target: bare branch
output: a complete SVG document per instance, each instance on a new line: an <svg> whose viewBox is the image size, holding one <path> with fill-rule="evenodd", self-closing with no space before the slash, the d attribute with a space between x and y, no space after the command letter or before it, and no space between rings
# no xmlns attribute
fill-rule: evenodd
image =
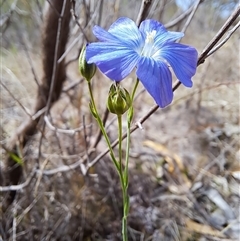
<svg viewBox="0 0 240 241"><path fill-rule="evenodd" d="M86 155L85 157L72 164L68 165L63 165L58 167L54 169L44 170L40 171L39 169L35 171L37 171L37 173L42 173L44 175L52 175L56 174L60 172L65 172L75 169L80 166L83 162L84 161L86 160ZM94 149L89 149L88 151L89 155L96 150ZM0 190L1 192L1 188Z"/></svg>
<svg viewBox="0 0 240 241"><path fill-rule="evenodd" d="M152 2L152 0L142 0L141 8L140 9L136 22L137 26L139 26L142 21L147 17L148 13L149 10Z"/></svg>
<svg viewBox="0 0 240 241"><path fill-rule="evenodd" d="M233 23L236 20L240 13L240 4L239 4L230 16L222 27L215 36L209 43L205 48L200 56L198 61L198 65L203 63L208 55L208 54L222 37L227 31Z"/></svg>
<svg viewBox="0 0 240 241"><path fill-rule="evenodd" d="M217 45L207 54L207 58L208 57L218 50L220 48L229 40L232 35L240 26L240 21L235 25L234 29L233 27L230 31L229 30L226 37Z"/></svg>
<svg viewBox="0 0 240 241"><path fill-rule="evenodd" d="M32 119L32 116L30 114L30 112L29 114L26 108L25 108L17 98L15 98L14 94L12 94L10 90L7 88L5 84L4 85L2 81L0 82L3 87L14 100L14 102L15 100L22 109L25 113L27 115Z"/></svg>
<svg viewBox="0 0 240 241"><path fill-rule="evenodd" d="M81 31L86 41L89 42L89 40L86 34L79 21L78 22L78 17L75 12L75 1L72 1L72 5L71 12L72 15L74 20Z"/></svg>
<svg viewBox="0 0 240 241"><path fill-rule="evenodd" d="M35 83L37 84L38 88L40 88L40 86L38 78L35 70L33 64L33 62L30 55L26 44L24 39L24 35L21 32L21 31L16 32L18 33L18 36L20 41L22 45L27 58L29 64L31 69L31 71L33 75Z"/></svg>
<svg viewBox="0 0 240 241"><path fill-rule="evenodd" d="M71 83L70 85L63 88L62 92L67 92L72 89L76 87L78 85L84 81L84 80L82 77L81 79L76 81L76 82Z"/></svg>
<svg viewBox="0 0 240 241"><path fill-rule="evenodd" d="M20 190L24 188L29 185L34 176L36 172L37 168L35 167L29 175L29 176L25 182L21 184L17 185L5 186L0 186L0 192L15 191Z"/></svg>
<svg viewBox="0 0 240 241"><path fill-rule="evenodd" d="M167 28L170 28L176 25L180 22L184 20L193 10L194 9L194 5L192 6L186 10L186 11L176 18L168 23L167 23L163 25Z"/></svg>
<svg viewBox="0 0 240 241"><path fill-rule="evenodd" d="M184 34L185 33L187 29L195 14L199 6L202 1L203 0L198 0L194 6L189 17L188 18L185 24L184 25L183 29L181 30Z"/></svg>
<svg viewBox="0 0 240 241"><path fill-rule="evenodd" d="M1 31L2 36L3 35L7 28L10 22L10 19L13 14L16 10L16 7L18 0L15 0L11 5L10 9L8 13L1 17L0 22L0 28L2 28L5 24L5 29Z"/></svg>
<svg viewBox="0 0 240 241"><path fill-rule="evenodd" d="M50 129L50 130L54 131L58 133L73 135L77 133L78 132L82 131L84 128L84 126L74 129L68 129L70 130L62 129L58 128L52 125L48 117L49 116L44 116L44 119L47 125ZM85 128L89 128L93 125L91 124L87 125L85 125Z"/></svg>
<svg viewBox="0 0 240 241"><path fill-rule="evenodd" d="M165 8L165 7L167 0L162 0L164 1L160 1L159 14L159 19L162 19Z"/></svg>

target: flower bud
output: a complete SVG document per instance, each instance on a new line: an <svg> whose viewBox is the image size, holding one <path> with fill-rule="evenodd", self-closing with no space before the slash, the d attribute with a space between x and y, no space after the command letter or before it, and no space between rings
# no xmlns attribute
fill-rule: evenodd
<svg viewBox="0 0 240 241"><path fill-rule="evenodd" d="M130 95L126 89L116 84L112 84L109 91L108 99L107 103L107 107L110 112L115 114L120 115L124 114L131 106L132 103Z"/></svg>
<svg viewBox="0 0 240 241"><path fill-rule="evenodd" d="M94 75L96 71L96 65L94 63L90 64L87 63L86 58L86 45L84 45L81 51L79 58L79 68L80 72L84 78L88 81L90 81Z"/></svg>

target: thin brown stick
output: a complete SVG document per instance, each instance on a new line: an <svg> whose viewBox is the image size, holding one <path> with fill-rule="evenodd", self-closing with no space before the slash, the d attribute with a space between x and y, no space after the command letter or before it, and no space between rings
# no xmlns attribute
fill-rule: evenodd
<svg viewBox="0 0 240 241"><path fill-rule="evenodd" d="M232 29L228 31L227 36L218 44L207 54L207 58L208 57L211 55L224 45L229 39L232 35L240 26L240 20Z"/></svg>
<svg viewBox="0 0 240 241"><path fill-rule="evenodd" d="M14 94L11 93L11 92L7 87L1 80L0 83L3 87L8 93L11 97L12 99L13 97L14 101L16 101L18 105L19 105L26 115L27 115L31 118L32 118L31 114L30 113L29 114L27 110L21 103L17 98L15 98Z"/></svg>
<svg viewBox="0 0 240 241"><path fill-rule="evenodd" d="M18 185L4 186L0 186L0 192L14 191L21 190L30 184L31 181L35 175L36 171L36 167L34 168L33 168L31 172L28 176L29 176L24 183Z"/></svg>
<svg viewBox="0 0 240 241"><path fill-rule="evenodd" d="M40 87L40 85L39 80L37 74L33 65L33 62L29 53L29 51L26 44L24 38L24 36L19 30L18 35L19 39L22 45L27 58L28 62L30 66L31 70L34 80L38 87L39 89Z"/></svg>
<svg viewBox="0 0 240 241"><path fill-rule="evenodd" d="M148 12L152 3L152 0L142 0L141 7L136 21L136 25L139 26L141 22L145 19L146 19L146 18L148 14Z"/></svg>
<svg viewBox="0 0 240 241"><path fill-rule="evenodd" d="M185 24L184 25L184 26L181 31L184 33L185 33L194 16L199 6L202 1L203 0L198 0L194 6Z"/></svg>
<svg viewBox="0 0 240 241"><path fill-rule="evenodd" d="M194 5L190 7L187 9L187 10L177 17L171 21L163 25L167 28L171 28L173 27L182 21L186 18L187 18L187 17L192 11L194 7Z"/></svg>
<svg viewBox="0 0 240 241"><path fill-rule="evenodd" d="M51 121L49 120L48 116L44 116L44 119L49 129L56 132L57 133L72 135L75 135L76 133L81 131L87 128L89 128L93 125L91 124L82 126L78 128L72 129L67 130L65 129L58 128L52 125Z"/></svg>
<svg viewBox="0 0 240 241"><path fill-rule="evenodd" d="M159 19L163 19L163 16L166 4L167 0L162 0L161 2L160 0L159 14Z"/></svg>
<svg viewBox="0 0 240 241"><path fill-rule="evenodd" d="M240 14L240 4L239 4L230 16L222 27L215 36L209 43L205 48L202 53L198 60L198 65L202 64L205 60L208 54L218 42L223 36L234 22Z"/></svg>
<svg viewBox="0 0 240 241"><path fill-rule="evenodd" d="M89 40L85 32L85 31L78 20L78 16L76 15L75 8L75 1L72 0L71 3L72 1L71 13L75 22L81 31L86 41L89 42Z"/></svg>
<svg viewBox="0 0 240 241"><path fill-rule="evenodd" d="M16 10L18 0L15 0L11 5L10 9L9 9L8 13L7 13L3 15L2 14L2 10L1 13L2 16L1 17L0 27L2 28L1 31L1 35L3 36L5 32L9 26L9 25L11 22L11 18Z"/></svg>

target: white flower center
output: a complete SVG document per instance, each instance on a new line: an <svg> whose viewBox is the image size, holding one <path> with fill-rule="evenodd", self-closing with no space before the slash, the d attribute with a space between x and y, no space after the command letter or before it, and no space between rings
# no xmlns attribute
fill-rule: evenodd
<svg viewBox="0 0 240 241"><path fill-rule="evenodd" d="M154 38L156 34L156 30L151 31L153 32L146 32L147 36L146 37L145 43L147 44L151 44L152 43L153 45L154 41Z"/></svg>
<svg viewBox="0 0 240 241"><path fill-rule="evenodd" d="M146 37L144 46L141 52L141 55L147 57L152 57L156 51L156 49L154 45L154 39L156 34L156 30L154 30L150 32L146 32Z"/></svg>

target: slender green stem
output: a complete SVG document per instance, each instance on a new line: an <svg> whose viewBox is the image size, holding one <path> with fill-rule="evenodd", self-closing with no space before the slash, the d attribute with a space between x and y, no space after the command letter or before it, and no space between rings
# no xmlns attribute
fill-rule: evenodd
<svg viewBox="0 0 240 241"><path fill-rule="evenodd" d="M111 143L106 132L102 121L98 113L95 102L93 96L92 89L90 81L86 81L88 82L88 87L90 95L90 97L92 105L95 115L95 117L97 121L101 131L105 139L107 144L110 151L110 155L115 166L119 174L119 164L116 159L112 148L111 145Z"/></svg>
<svg viewBox="0 0 240 241"><path fill-rule="evenodd" d="M127 219L129 212L129 205L128 188L128 169L129 151L129 147L130 139L131 138L127 139L126 157L125 168L124 167L122 174L121 172L122 177L120 177L122 189L123 199L123 210L122 227L122 231L123 241L127 241L128 240L127 231ZM119 141L121 140L120 138Z"/></svg>
<svg viewBox="0 0 240 241"><path fill-rule="evenodd" d="M130 130L131 124L133 113L133 108L132 106L129 110L129 113L127 121L127 133L126 142L127 140L126 149L126 156L125 160L126 160L124 172L124 176L125 186L129 187L128 186L128 165L129 161L130 145L130 134L131 134ZM133 91L131 96L132 102L133 102L136 91L139 83L139 79L137 78Z"/></svg>
<svg viewBox="0 0 240 241"><path fill-rule="evenodd" d="M127 231L127 222L128 210L126 209L126 205L128 205L127 186L125 185L124 174L125 169L123 169L122 156L122 115L118 115L118 134L119 144L118 148L119 154L119 174L122 191L123 207L122 227L122 237L123 241L127 241L128 240Z"/></svg>
<svg viewBox="0 0 240 241"><path fill-rule="evenodd" d="M132 95L131 97L133 102L134 98L139 82L139 79L137 78L134 88L132 94Z"/></svg>
<svg viewBox="0 0 240 241"><path fill-rule="evenodd" d="M123 166L122 159L122 115L119 115L117 116L118 120L118 133L119 145L118 143L119 147L118 149L119 155L119 169L122 174L122 164Z"/></svg>
<svg viewBox="0 0 240 241"><path fill-rule="evenodd" d="M121 173L122 175L122 177L120 177L122 187L123 197L123 211L122 226L122 230L123 240L126 241L128 240L127 233L127 219L129 212L129 205L128 186L128 180L129 182L128 173L129 158L130 148L130 136L131 132L130 131L131 123L133 115L133 107L131 106L128 112L127 123L127 137L126 150L125 167ZM131 97L132 101L133 101L136 91L137 88L139 83L139 79L137 79ZM119 152L121 151L122 137L122 132L120 137L119 135ZM120 126L119 124L119 128L120 130Z"/></svg>
<svg viewBox="0 0 240 241"><path fill-rule="evenodd" d="M126 188L128 188L128 165L129 161L130 145L130 133L131 135L130 130L131 123L128 119L127 124L127 132L126 143L127 141L126 146L126 154L125 161L126 159L125 166L124 173L123 173L125 185Z"/></svg>
<svg viewBox="0 0 240 241"><path fill-rule="evenodd" d="M127 226L127 221L128 213L129 207L128 209L129 204L129 200L126 188L124 191L123 189L123 202L124 200L123 206L124 204L123 210L122 227L122 235L123 241L128 241Z"/></svg>

